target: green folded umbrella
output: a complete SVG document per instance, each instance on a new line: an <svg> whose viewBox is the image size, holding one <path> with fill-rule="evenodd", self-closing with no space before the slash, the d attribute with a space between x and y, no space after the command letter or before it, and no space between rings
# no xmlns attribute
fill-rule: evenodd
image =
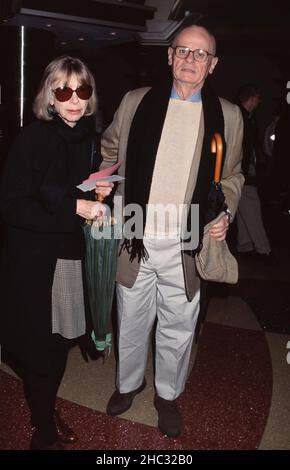
<svg viewBox="0 0 290 470"><path fill-rule="evenodd" d="M111 320L111 314L115 284L117 257L118 247L120 239L120 226L113 217L106 220L104 216L103 221L100 225L96 222L92 223L88 222L83 226L86 245L86 250L85 265L91 314L93 327L92 338L98 351L110 350L112 345L112 335L110 330Z"/></svg>

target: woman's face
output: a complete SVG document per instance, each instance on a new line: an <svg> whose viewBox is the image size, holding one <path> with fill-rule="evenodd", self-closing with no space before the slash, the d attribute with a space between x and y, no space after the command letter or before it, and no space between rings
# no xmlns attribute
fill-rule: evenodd
<svg viewBox="0 0 290 470"><path fill-rule="evenodd" d="M53 82L52 89L52 95L50 101L50 105L54 106L55 110L59 115L70 127L74 127L79 120L84 114L86 110L88 104L88 100L80 99L75 91L72 94L71 98L67 101L58 101L54 93L57 88L64 87L68 87L75 90L82 85L79 78L74 74L72 74L69 79L65 76Z"/></svg>

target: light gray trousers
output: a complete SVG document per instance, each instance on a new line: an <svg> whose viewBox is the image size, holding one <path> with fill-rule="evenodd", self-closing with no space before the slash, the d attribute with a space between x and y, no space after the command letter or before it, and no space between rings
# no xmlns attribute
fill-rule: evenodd
<svg viewBox="0 0 290 470"><path fill-rule="evenodd" d="M199 308L200 293L198 289L193 301L188 302L185 292L183 270L181 260L180 239L166 239L144 238L144 244L149 254L149 259L141 264L137 280L132 288L127 288L117 283L117 302L119 326L119 360L117 378L117 387L121 393L129 392L139 387L142 383L145 374L150 334L157 315L156 342L156 362L155 383L157 394L164 399L173 400L181 394L185 387L192 344Z"/></svg>
<svg viewBox="0 0 290 470"><path fill-rule="evenodd" d="M270 243L266 234L262 217L260 200L256 186L248 185L244 185L237 213L238 235L238 252L245 252L255 250L261 254L269 254L271 250Z"/></svg>

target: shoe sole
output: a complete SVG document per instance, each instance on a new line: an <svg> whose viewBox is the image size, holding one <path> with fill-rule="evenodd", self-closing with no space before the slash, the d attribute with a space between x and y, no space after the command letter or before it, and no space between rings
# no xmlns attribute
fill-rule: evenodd
<svg viewBox="0 0 290 470"><path fill-rule="evenodd" d="M176 438L180 436L182 432L183 431L179 431L175 433L168 433L164 430L158 425L158 427L161 433L165 435L166 437L171 438Z"/></svg>

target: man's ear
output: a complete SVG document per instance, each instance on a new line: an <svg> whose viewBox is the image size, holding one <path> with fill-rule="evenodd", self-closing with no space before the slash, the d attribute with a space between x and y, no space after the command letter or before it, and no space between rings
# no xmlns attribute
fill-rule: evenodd
<svg viewBox="0 0 290 470"><path fill-rule="evenodd" d="M217 65L219 58L217 57L213 57L209 70L209 74L212 74L214 70L216 65Z"/></svg>
<svg viewBox="0 0 290 470"><path fill-rule="evenodd" d="M173 50L171 46L168 48L168 65L171 66L172 64L172 62Z"/></svg>

